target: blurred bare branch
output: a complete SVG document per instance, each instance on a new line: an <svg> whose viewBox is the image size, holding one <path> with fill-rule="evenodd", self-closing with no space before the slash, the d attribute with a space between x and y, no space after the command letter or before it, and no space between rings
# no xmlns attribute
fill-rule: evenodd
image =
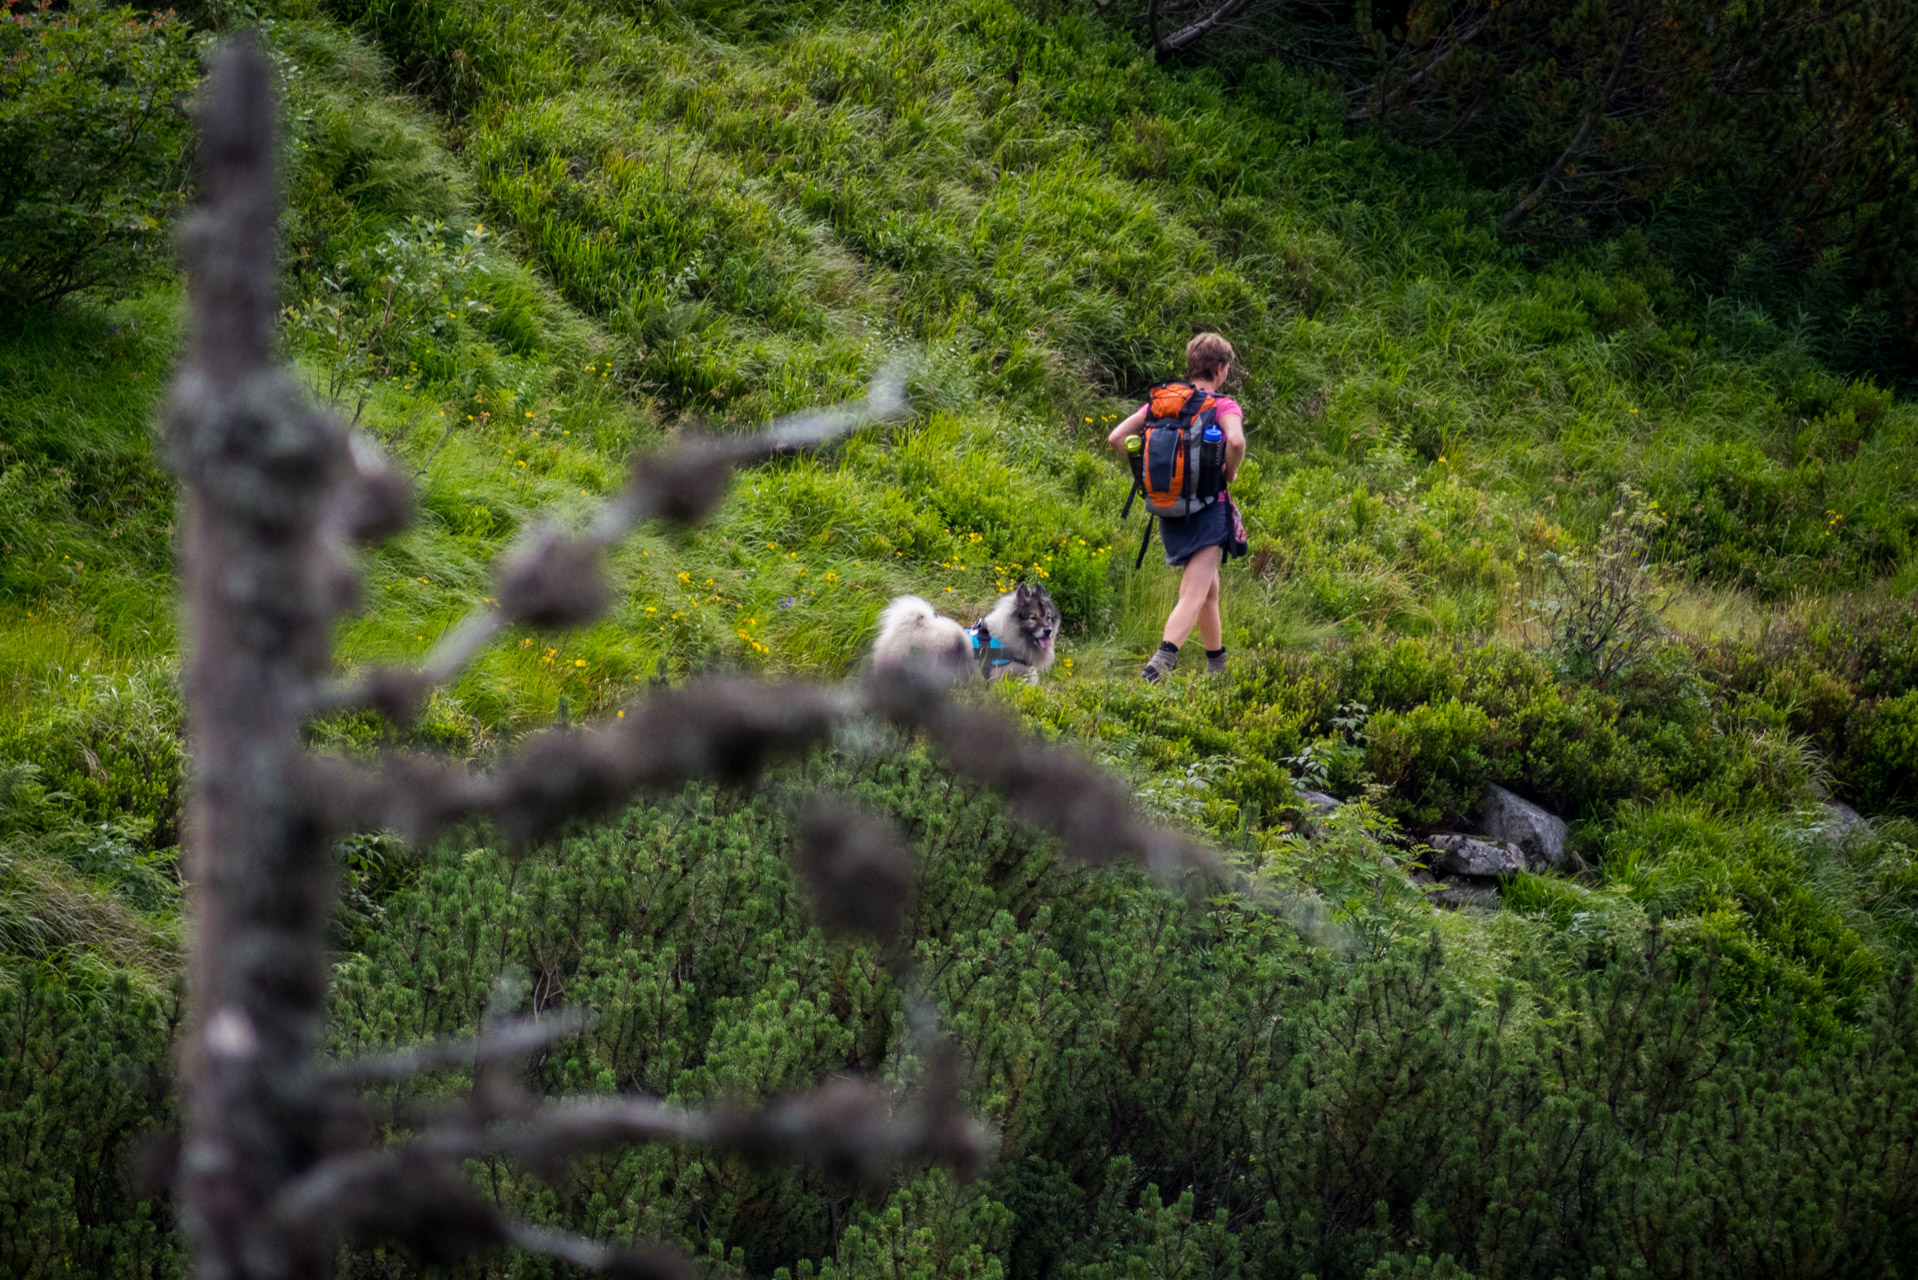
<svg viewBox="0 0 1918 1280"><path fill-rule="evenodd" d="M333 1073L337 1079L363 1082L412 1079L438 1071L469 1065L488 1065L518 1061L584 1029L587 1020L575 1011L565 1010L537 1019L512 1019L477 1036L434 1041L391 1053L371 1055L341 1064Z"/></svg>
<svg viewBox="0 0 1918 1280"><path fill-rule="evenodd" d="M937 1162L969 1177L989 1155L985 1132L961 1111L959 1054L922 1009L914 1039L928 1066L902 1105L881 1085L846 1078L763 1106L688 1110L629 1095L550 1101L520 1082L528 1061L584 1026L573 1014L487 1025L477 1037L431 1043L329 1067L322 1059L334 840L357 830L390 829L422 842L465 820L483 820L519 846L620 806L641 790L673 790L694 779L744 784L856 722L882 721L924 734L958 771L1008 798L1016 814L1059 835L1069 856L1093 864L1134 858L1161 875L1211 864L1183 840L1141 822L1121 789L1076 753L1027 740L1005 716L956 704L944 688L898 671L839 686L709 679L637 700L598 728L556 728L525 739L486 772L421 753L392 753L371 769L307 752L299 724L315 712L367 705L404 719L434 685L454 679L506 625L573 627L595 620L610 600L602 553L640 522L693 523L713 511L737 466L820 443L903 410L902 371L889 366L859 402L784 419L753 435L691 439L636 461L630 480L579 533L542 525L501 559L497 601L448 631L418 670L375 670L348 684L329 683L332 625L360 596L352 546L403 529L412 511L411 486L364 437L303 403L293 380L273 366L277 208L270 67L254 41L242 35L218 53L201 104L204 203L182 234L193 306L192 345L168 408L170 452L188 495L182 570L191 644L186 689L193 761L186 835L193 912L192 1023L182 1060L189 1108L175 1177L198 1274L211 1280L320 1280L347 1239L396 1240L435 1262L506 1244L623 1276L684 1276L685 1263L665 1253L627 1251L506 1217L465 1178L464 1159L502 1157L549 1177L577 1156L635 1142L696 1142L758 1161L812 1162L835 1176L874 1181L899 1162ZM887 824L827 802L803 821L795 852L822 924L895 938L911 890L909 860ZM463 1098L384 1112L408 1137L380 1146L362 1086L399 1083L470 1068L473 1086Z"/></svg>
<svg viewBox="0 0 1918 1280"><path fill-rule="evenodd" d="M816 919L828 929L865 931L883 942L891 942L899 933L910 889L910 866L899 836L889 824L855 811L841 799L829 798L817 802L804 817L797 838L798 863L810 886Z"/></svg>
<svg viewBox="0 0 1918 1280"><path fill-rule="evenodd" d="M867 689L873 711L902 727L923 730L953 769L1005 797L1019 817L1057 836L1071 859L1093 865L1135 860L1162 880L1189 871L1212 875L1226 874L1216 859L1195 843L1144 820L1121 785L1078 752L1032 740L1002 713L955 704L937 680L912 670L889 668L873 673Z"/></svg>
<svg viewBox="0 0 1918 1280"><path fill-rule="evenodd" d="M693 1280L698 1274L687 1259L669 1250L657 1247L641 1250L625 1250L609 1247L587 1238L527 1223L509 1222L506 1226L507 1240L517 1247L591 1270L604 1272L623 1280Z"/></svg>
<svg viewBox="0 0 1918 1280"><path fill-rule="evenodd" d="M459 1178L461 1161L484 1156L511 1158L547 1178L559 1177L569 1160L628 1145L653 1142L693 1143L729 1151L755 1162L814 1163L832 1177L872 1182L898 1163L939 1163L968 1178L980 1170L990 1150L986 1132L960 1111L955 1060L950 1051L936 1056L916 1106L895 1111L887 1091L871 1083L846 1079L757 1109L727 1107L701 1112L643 1098L609 1097L543 1102L517 1091L476 1087L471 1105L444 1115L411 1140L323 1159L286 1184L271 1208L275 1237L324 1237L332 1244L361 1237L397 1237L432 1259L449 1259L508 1240L525 1243L529 1229L512 1222ZM629 1265L631 1257L569 1236L539 1234L565 1257L589 1266Z"/></svg>
<svg viewBox="0 0 1918 1280"><path fill-rule="evenodd" d="M903 364L896 362L880 370L863 399L830 409L803 412L779 419L762 431L736 437L701 437L635 460L628 484L599 506L584 535L572 536L552 524L534 530L502 558L497 589L498 606L476 610L446 632L419 669L379 668L349 682L330 682L317 686L305 711L312 716L368 706L402 723L412 720L429 689L455 679L505 626L517 624L550 631L578 627L596 621L610 601L600 552L651 519L681 525L702 521L725 495L734 469L777 455L818 447L862 426L896 419L906 411ZM356 538L383 536L402 528L411 504L410 485L384 465L375 447L356 434L353 455L362 462L360 487L375 496L354 506L369 508L349 524Z"/></svg>

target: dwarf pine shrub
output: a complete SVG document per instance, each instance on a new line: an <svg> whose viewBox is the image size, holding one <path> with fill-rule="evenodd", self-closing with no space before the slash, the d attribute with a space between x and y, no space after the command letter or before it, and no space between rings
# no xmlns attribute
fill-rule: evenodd
<svg viewBox="0 0 1918 1280"><path fill-rule="evenodd" d="M525 1207L614 1236L657 1230L698 1248L711 1238L739 1274L887 1276L908 1257L930 1274L1122 1274L1149 1265L1174 1275L1389 1274L1421 1252L1480 1275L1542 1276L1676 1266L1698 1275L1753 1276L1789 1256L1835 1269L1892 1265L1914 1238L1906 1171L1918 1129L1910 1077L1913 1028L1903 988L1863 980L1856 1012L1843 1023L1801 1021L1791 998L1742 1031L1724 1018L1747 1004L1740 959L1693 932L1590 934L1569 949L1545 933L1517 942L1524 961L1489 989L1455 983L1442 941L1413 932L1355 962L1303 945L1291 926L1247 906L1186 904L1122 877L1065 872L985 801L910 759L816 761L781 785L844 787L910 829L922 857L909 944L973 1061L972 1099L1001 1125L1000 1158L986 1181L962 1191L937 1177L861 1192L712 1159L636 1155L602 1163L565 1188L547 1189L505 1164L482 1170L481 1181ZM699 790L629 813L616 830L508 864L486 849L448 845L419 884L390 900L391 925L341 971L340 1036L363 1046L468 1026L491 999L532 1007L561 996L594 1011L593 1030L562 1045L539 1069L551 1088L633 1084L683 1099L757 1093L838 1069L894 1069L884 1052L901 997L861 949L829 943L790 913L776 803Z"/></svg>
<svg viewBox="0 0 1918 1280"><path fill-rule="evenodd" d="M115 1280L166 1280L183 1274L183 1249L165 1199L142 1199L145 1188L136 1187L141 1146L173 1122L171 1087L171 1035L179 1016L178 997L165 989L157 993L83 961L67 972L32 965L10 966L0 987L0 1018L8 1030L0 1046L0 1211L10 1228L0 1235L0 1266L10 1276L45 1278L111 1277Z"/></svg>

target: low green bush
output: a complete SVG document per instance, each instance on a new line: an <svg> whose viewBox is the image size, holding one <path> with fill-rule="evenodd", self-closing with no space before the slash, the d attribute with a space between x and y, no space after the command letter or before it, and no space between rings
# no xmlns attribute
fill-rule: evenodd
<svg viewBox="0 0 1918 1280"><path fill-rule="evenodd" d="M1862 602L1842 602L1810 623L1781 623L1754 640L1695 646L1700 672L1733 699L1733 706L1750 720L1770 720L1820 754L1819 767L1828 772L1838 797L1868 812L1908 812L1914 800L1910 739L1911 695L1918 690L1918 613L1911 601L1894 598Z"/></svg>
<svg viewBox="0 0 1918 1280"><path fill-rule="evenodd" d="M1476 811L1491 767L1483 749L1492 721L1481 708L1449 698L1421 704L1406 713L1385 708L1366 721L1366 765L1377 782L1391 788L1391 806L1400 808L1409 822L1429 826Z"/></svg>
<svg viewBox="0 0 1918 1280"><path fill-rule="evenodd" d="M1846 793L1870 812L1910 812L1918 807L1918 689L1898 696L1861 704L1847 727L1847 751L1839 766Z"/></svg>
<svg viewBox="0 0 1918 1280"><path fill-rule="evenodd" d="M1762 1020L1774 1016L1782 999L1802 1009L1810 1033L1837 1035L1839 1019L1855 1017L1880 988L1885 960L1847 917L1844 898L1828 897L1816 873L1829 852L1794 834L1788 819L1727 820L1697 806L1629 806L1603 838L1600 864L1605 880L1644 906L1650 920L1670 923L1686 947L1713 952L1720 960L1719 977L1729 1018Z"/></svg>
<svg viewBox="0 0 1918 1280"><path fill-rule="evenodd" d="M118 682L98 681L85 688L64 690L61 699L46 698L32 715L19 715L0 722L0 765L30 764L35 786L44 790L45 802L29 804L21 792L0 816L0 831L12 826L49 831L55 824L118 825L143 832L142 845L159 849L178 843L177 825L185 781L185 755L178 690L169 676L159 673Z"/></svg>
<svg viewBox="0 0 1918 1280"><path fill-rule="evenodd" d="M41 306L83 289L109 284L117 290L166 266L166 225L185 199L187 122L183 102L197 77L198 35L172 11L156 14L97 0L76 0L57 6L9 1L0 24L0 304Z"/></svg>

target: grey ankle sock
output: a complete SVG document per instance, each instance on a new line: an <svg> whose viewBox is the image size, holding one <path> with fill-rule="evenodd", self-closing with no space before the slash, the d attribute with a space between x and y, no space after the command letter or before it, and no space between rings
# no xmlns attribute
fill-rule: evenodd
<svg viewBox="0 0 1918 1280"><path fill-rule="evenodd" d="M1179 647L1163 640L1158 649L1147 662L1142 672L1142 678L1149 683L1157 684L1168 674L1176 668L1179 655Z"/></svg>

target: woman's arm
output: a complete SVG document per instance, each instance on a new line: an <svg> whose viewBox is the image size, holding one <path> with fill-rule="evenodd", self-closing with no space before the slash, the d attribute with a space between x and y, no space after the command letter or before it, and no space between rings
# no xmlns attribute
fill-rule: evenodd
<svg viewBox="0 0 1918 1280"><path fill-rule="evenodd" d="M1224 479L1229 484L1234 481L1247 448L1242 415L1228 412L1219 415L1218 421L1225 435L1226 451L1223 465Z"/></svg>
<svg viewBox="0 0 1918 1280"><path fill-rule="evenodd" d="M1142 426L1150 406L1143 406L1125 419L1108 434L1108 445L1116 450L1123 450L1125 439L1138 433Z"/></svg>

